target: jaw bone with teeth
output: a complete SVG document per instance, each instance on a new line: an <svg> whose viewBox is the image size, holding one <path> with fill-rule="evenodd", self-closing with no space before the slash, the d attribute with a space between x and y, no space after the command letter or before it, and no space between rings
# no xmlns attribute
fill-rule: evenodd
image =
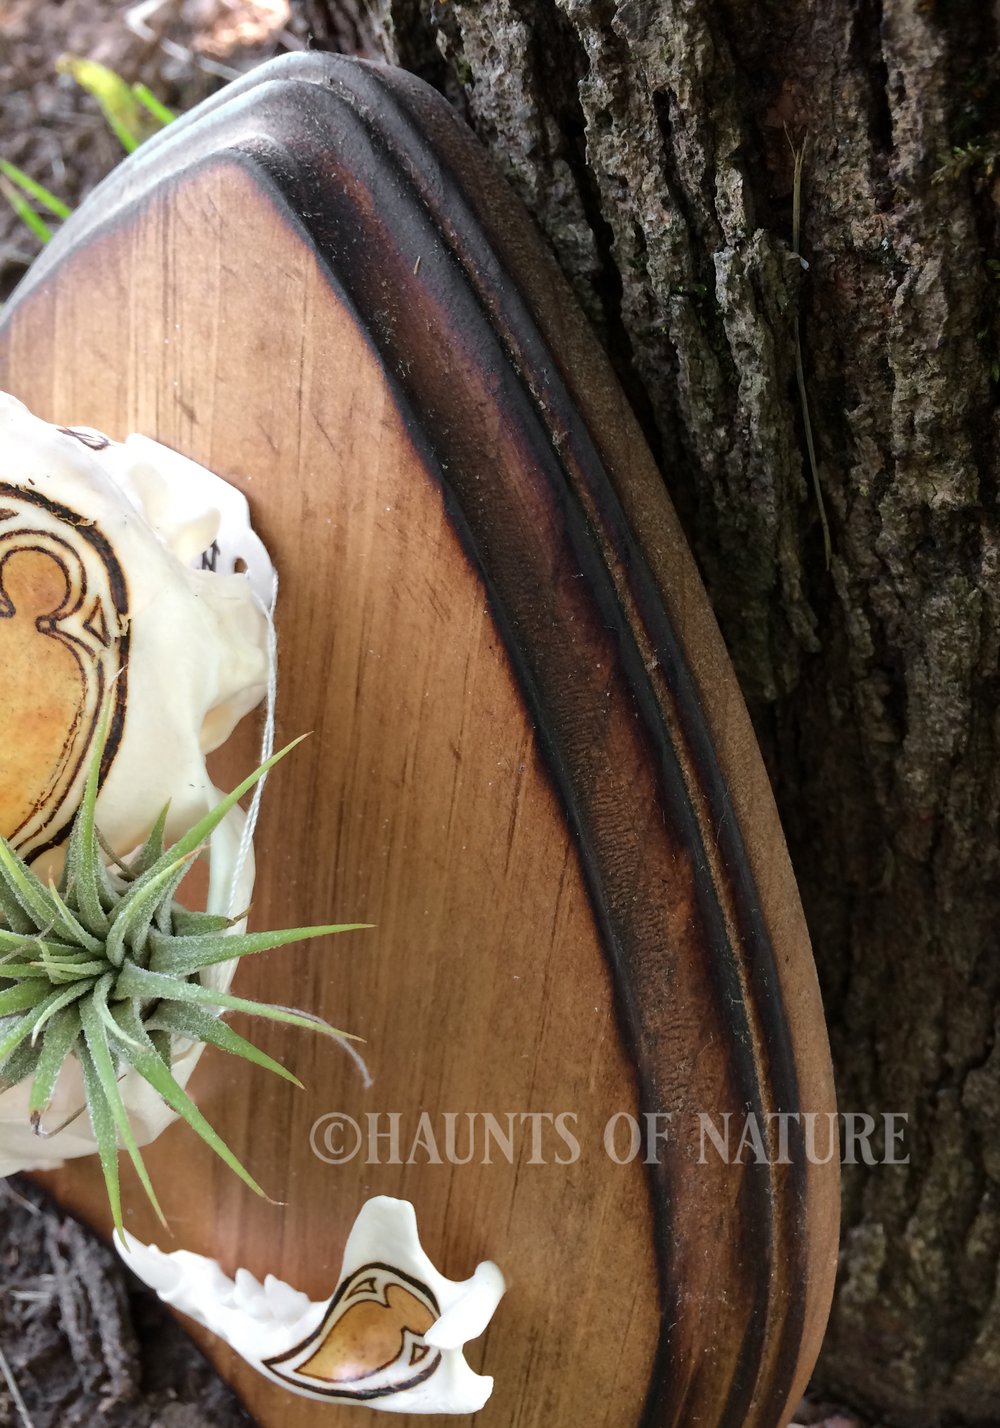
<svg viewBox="0 0 1000 1428"><path fill-rule="evenodd" d="M439 1274L420 1244L413 1205L381 1195L365 1203L348 1238L337 1288L330 1299L316 1302L269 1274L262 1284L243 1268L230 1280L214 1260L182 1250L167 1255L126 1233L126 1247L114 1241L126 1264L167 1303L219 1335L261 1374L297 1393L322 1402L364 1404L390 1412L463 1414L478 1411L492 1394L493 1379L476 1374L464 1360L463 1345L484 1332L506 1287L497 1265L483 1261L467 1281L454 1282Z"/></svg>
<svg viewBox="0 0 1000 1428"><path fill-rule="evenodd" d="M96 809L96 824L113 853L125 856L140 844L168 803L167 841L186 831L220 800L204 761L263 698L268 676L266 606L271 598L273 572L265 549L250 527L247 503L239 492L201 467L149 439L133 436L121 445L88 428L59 428L38 419L13 397L0 393L0 830L45 882L61 872L66 837L80 801L103 709L110 703L111 718ZM22 1083L0 1094L0 1176L22 1169L50 1167L96 1148L84 1115L46 1140L32 1134L25 1109L27 1087ZM243 814L234 808L210 841L208 910L223 913L248 906L253 884L253 855L244 859L235 889ZM134 1073L123 1081L123 1092L139 1144L149 1142L175 1117ZM78 1068L68 1061L52 1103L50 1123L56 1125L84 1104ZM202 1048L177 1040L173 1071L184 1083ZM216 986L228 986L233 966L227 962L203 974Z"/></svg>

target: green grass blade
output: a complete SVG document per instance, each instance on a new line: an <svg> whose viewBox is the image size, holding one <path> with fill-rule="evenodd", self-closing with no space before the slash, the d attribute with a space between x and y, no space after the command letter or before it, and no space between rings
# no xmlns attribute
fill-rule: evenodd
<svg viewBox="0 0 1000 1428"><path fill-rule="evenodd" d="M57 63L57 70L71 74L75 81L96 99L108 124L127 153L133 152L142 140L142 110L128 83L112 70L94 60L64 55Z"/></svg>
<svg viewBox="0 0 1000 1428"><path fill-rule="evenodd" d="M163 1030L212 1045L271 1071L302 1089L302 1082L283 1065L269 1056L201 1006L172 1003L162 1003L153 1016L144 1023L148 1032Z"/></svg>
<svg viewBox="0 0 1000 1428"><path fill-rule="evenodd" d="M23 195L6 177L0 176L0 191L23 223L43 244L51 241L52 231Z"/></svg>
<svg viewBox="0 0 1000 1428"><path fill-rule="evenodd" d="M118 139L127 154L131 154L139 146L141 139L129 129L116 113L106 107L102 104L102 110L106 121Z"/></svg>
<svg viewBox="0 0 1000 1428"><path fill-rule="evenodd" d="M144 83L138 82L131 86L132 94L164 128L178 117L164 104L160 101Z"/></svg>
<svg viewBox="0 0 1000 1428"><path fill-rule="evenodd" d="M66 220L70 215L71 211L67 205L21 169L6 159L0 158L0 174L29 197L33 198L57 219Z"/></svg>
<svg viewBox="0 0 1000 1428"><path fill-rule="evenodd" d="M188 974L229 960L272 950L285 945L372 926L368 924L342 924L246 934L210 934L188 937L165 936L155 932L150 935L151 956L149 965L151 970L175 975Z"/></svg>

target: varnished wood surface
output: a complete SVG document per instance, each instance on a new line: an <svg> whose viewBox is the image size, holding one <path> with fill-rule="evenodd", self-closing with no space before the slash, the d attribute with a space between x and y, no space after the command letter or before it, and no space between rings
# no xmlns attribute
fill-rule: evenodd
<svg viewBox="0 0 1000 1428"><path fill-rule="evenodd" d="M375 921L377 931L269 956L240 971L237 990L311 1007L365 1037L376 1086L364 1092L346 1056L275 1028L260 1037L308 1083L304 1094L207 1053L193 1083L200 1102L283 1206L258 1203L175 1126L148 1154L180 1245L283 1278L318 1297L332 1289L346 1228L370 1193L413 1198L431 1257L455 1277L489 1255L509 1274L511 1290L474 1359L498 1379L483 1425L779 1424L788 1414L818 1347L832 1283L837 1227L837 1167L809 1166L793 1132L790 1166L698 1164L697 1112L828 1111L833 1101L825 1033L802 917L760 758L706 600L656 473L603 358L521 212L441 100L405 76L317 56L274 65L144 148L84 211L11 306L0 339L0 381L44 417L157 436L243 486L282 575L280 732L315 734L270 785L260 832L255 925L335 918ZM401 1113L405 1139L421 1112L573 1112L583 1152L577 1165L533 1165L528 1135L513 1165L326 1165L310 1151L310 1126L327 1111ZM671 1111L680 1130L658 1166L614 1165L601 1142L613 1114ZM291 1400L207 1345L263 1424L308 1425L364 1413ZM62 1200L106 1226L94 1166L76 1164L54 1178ZM247 728L224 754L219 777L234 778L254 760L256 731ZM143 1238L155 1231L135 1192L130 1222Z"/></svg>

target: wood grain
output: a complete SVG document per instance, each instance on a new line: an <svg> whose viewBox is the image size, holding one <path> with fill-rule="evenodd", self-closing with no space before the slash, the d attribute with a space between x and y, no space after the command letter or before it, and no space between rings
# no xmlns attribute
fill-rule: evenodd
<svg viewBox="0 0 1000 1428"><path fill-rule="evenodd" d="M280 733L315 732L270 786L260 833L256 925L334 918L374 921L376 931L268 956L240 972L237 989L313 1008L364 1037L376 1085L365 1093L346 1056L273 1028L259 1038L308 1084L303 1094L207 1053L193 1083L201 1105L283 1206L257 1202L175 1126L148 1154L181 1245L281 1276L317 1297L331 1290L347 1227L370 1193L413 1198L430 1255L456 1277L489 1255L509 1274L511 1292L474 1358L498 1379L484 1425L776 1425L786 1419L817 1352L831 1292L837 1237L837 1165L811 1165L793 1127L788 1165L699 1163L698 1114L830 1110L834 1103L823 1018L798 899L753 734L703 592L656 471L603 357L526 219L443 101L409 76L325 56L302 56L267 67L143 148L75 219L6 312L0 340L1 382L44 417L154 435L244 488L282 575ZM512 1163L327 1165L310 1150L310 1127L327 1112L400 1114L403 1161L422 1109L439 1129L444 1112L573 1114L582 1154L566 1166L550 1133L539 1157L522 1127ZM264 1424L307 1425L363 1412L294 1401L245 1371L213 1342L207 1347ZM617 1165L603 1148L604 1127L618 1113L671 1112L674 1135L655 1165ZM61 1199L106 1228L95 1168L76 1164L54 1178ZM232 780L254 760L256 732L248 727L225 753L218 776ZM130 1221L142 1238L156 1236L134 1188Z"/></svg>

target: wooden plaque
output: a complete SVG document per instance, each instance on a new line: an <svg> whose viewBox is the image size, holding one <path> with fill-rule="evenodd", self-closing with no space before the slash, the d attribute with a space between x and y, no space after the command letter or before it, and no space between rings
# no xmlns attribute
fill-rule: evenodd
<svg viewBox="0 0 1000 1428"><path fill-rule="evenodd" d="M177 1239L167 1244L129 1174L127 1223L141 1238L277 1275L318 1299L332 1291L347 1230L366 1197L383 1192L412 1199L431 1259L455 1279L489 1256L505 1269L510 1291L469 1361L497 1378L482 1428L775 1427L788 1419L818 1351L831 1294L837 1239L838 1166L809 1159L801 1122L787 1121L788 1155L778 1155L776 1112L826 1114L835 1107L826 1035L806 930L767 780L731 666L663 485L609 366L526 215L443 99L408 74L326 55L299 55L271 63L151 140L101 187L37 263L2 317L0 383L46 419L155 436L243 488L281 574L279 738L314 732L270 782L259 832L255 927L357 919L376 929L259 957L239 971L235 990L311 1009L363 1037L374 1085L366 1091L349 1057L323 1039L256 1023L257 1040L305 1081L305 1093L208 1050L191 1084L199 1104L280 1205L257 1200L186 1129L173 1125L146 1154ZM369 1409L313 1404L266 1383L206 1333L205 1348L267 1428L372 1422ZM109 1222L96 1162L78 1161L48 1179L60 1200L105 1232ZM766 1162L725 1163L698 1118L730 1114L733 1151L749 1114L768 1137ZM259 730L248 720L215 767L226 786L255 763ZM337 1165L336 1115L360 1126L366 1144ZM664 1133L631 1159L632 1124ZM427 1150L425 1111L441 1164Z"/></svg>

